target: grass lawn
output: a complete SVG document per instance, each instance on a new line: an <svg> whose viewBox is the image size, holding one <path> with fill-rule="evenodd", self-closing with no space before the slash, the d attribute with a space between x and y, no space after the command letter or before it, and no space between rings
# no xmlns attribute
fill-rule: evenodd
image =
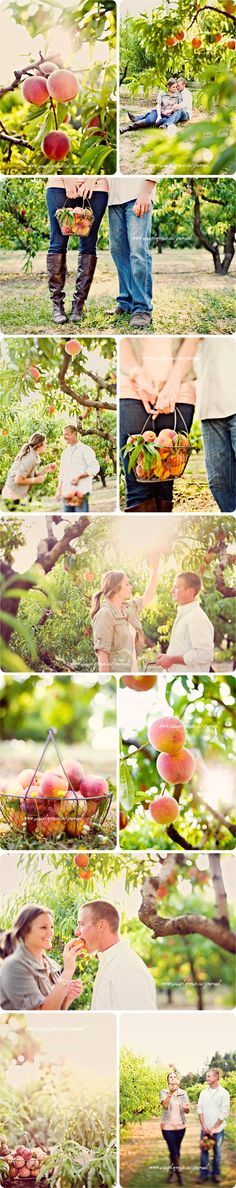
<svg viewBox="0 0 236 1188"><path fill-rule="evenodd" d="M173 250L168 248L160 255L153 249L153 321L152 332L157 334L172 333L184 334L233 333L235 328L235 300L234 287L236 268L232 264L228 277L217 277L213 270L211 257L207 251L186 248ZM40 332L57 336L74 332L76 326L69 320L65 327L57 327L53 322L46 276L46 261L44 252L39 252L34 260L32 274L23 272L24 252L3 252L1 256L0 273L2 283L1 304L1 324L3 332L21 332L25 333ZM130 332L129 317L121 318L116 315L117 280L115 267L108 251L101 251L99 255L94 281L81 324L83 331L109 334ZM69 312L73 291L77 259L75 252L68 252L68 276L66 288L66 311Z"/></svg>
<svg viewBox="0 0 236 1188"><path fill-rule="evenodd" d="M154 1118L149 1121L134 1123L129 1127L129 1138L121 1144L120 1161L121 1165L120 1182L122 1188L161 1188L167 1181L169 1166L169 1156L166 1143L162 1136L160 1129L160 1120ZM182 1145L181 1168L185 1188L191 1188L198 1178L199 1162L199 1127L195 1108L188 1117L186 1132ZM222 1160L222 1188L234 1188L235 1182L235 1169L233 1153L229 1146L227 1139L225 1138L223 1147ZM173 1184L178 1183L174 1177Z"/></svg>

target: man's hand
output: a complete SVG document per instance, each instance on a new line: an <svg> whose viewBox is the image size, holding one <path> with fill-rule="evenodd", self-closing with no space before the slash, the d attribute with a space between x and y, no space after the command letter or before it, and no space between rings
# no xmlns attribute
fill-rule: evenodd
<svg viewBox="0 0 236 1188"><path fill-rule="evenodd" d="M146 183L142 188L133 208L133 212L137 217L141 217L150 210L152 203L152 196L154 187Z"/></svg>
<svg viewBox="0 0 236 1188"><path fill-rule="evenodd" d="M167 670L172 667L173 661L174 663L173 658L164 654L159 654L161 655L157 657L156 663L158 667L159 666Z"/></svg>
<svg viewBox="0 0 236 1188"><path fill-rule="evenodd" d="M70 199L74 199L77 197L78 191L78 183L77 178L72 178L74 177L68 178L70 177L66 178L64 184L65 184L66 196Z"/></svg>
<svg viewBox="0 0 236 1188"><path fill-rule="evenodd" d="M167 379L159 390L155 405L155 408L158 413L170 413L174 411L176 403L178 402L179 391L180 385L176 379L172 372L171 372Z"/></svg>
<svg viewBox="0 0 236 1188"><path fill-rule="evenodd" d="M89 178L87 177L78 183L77 181L77 196L85 198L90 198L92 195L95 188L97 178Z"/></svg>
<svg viewBox="0 0 236 1188"><path fill-rule="evenodd" d="M83 474L81 474L75 478L71 480L71 485L75 485L77 487L79 483L82 479L86 479L89 477L87 472Z"/></svg>

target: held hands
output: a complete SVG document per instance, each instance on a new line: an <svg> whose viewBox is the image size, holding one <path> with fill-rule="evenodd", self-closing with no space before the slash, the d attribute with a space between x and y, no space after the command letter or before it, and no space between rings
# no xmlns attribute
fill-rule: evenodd
<svg viewBox="0 0 236 1188"><path fill-rule="evenodd" d="M77 185L77 192L76 196L86 198L90 198L93 193L96 183L96 179L86 177L81 181Z"/></svg>
<svg viewBox="0 0 236 1188"><path fill-rule="evenodd" d="M130 381L138 397L142 402L145 410L148 414L152 414L153 418L155 418L157 414L155 410L156 395L155 388L155 383L145 370L145 367L135 366L130 372Z"/></svg>
<svg viewBox="0 0 236 1188"><path fill-rule="evenodd" d="M179 392L179 385L171 371L170 375L159 391L155 404L155 408L158 413L169 413L174 412L175 406L178 400Z"/></svg>

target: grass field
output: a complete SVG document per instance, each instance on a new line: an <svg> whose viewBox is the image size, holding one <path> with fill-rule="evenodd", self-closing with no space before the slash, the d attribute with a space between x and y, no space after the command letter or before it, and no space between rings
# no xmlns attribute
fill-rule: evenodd
<svg viewBox="0 0 236 1188"><path fill-rule="evenodd" d="M168 248L160 255L153 249L153 322L152 331L157 334L172 333L184 334L233 333L235 328L235 298L234 289L236 266L231 266L228 277L217 277L213 270L211 258L207 251L184 248L173 250ZM3 251L1 255L0 271L1 283L1 319L2 331L24 333L40 332L61 337L63 329L53 323L50 300L47 287L45 254L40 251L34 259L32 274L23 272L24 256L22 251L12 252ZM109 334L130 332L128 317L118 317L116 313L116 299L118 290L115 266L108 251L99 252L98 263L91 292L87 302L82 322L83 331ZM68 252L68 275L66 287L66 310L68 314L73 293L77 258L75 252ZM69 320L63 330L66 335L74 330L73 322Z"/></svg>
<svg viewBox="0 0 236 1188"><path fill-rule="evenodd" d="M121 1144L120 1163L121 1161L120 1182L122 1188L163 1188L167 1181L169 1166L169 1157L166 1143L162 1136L160 1129L160 1119L153 1118L149 1121L132 1124L129 1129L129 1138ZM182 1144L181 1169L185 1188L191 1188L198 1178L199 1166L199 1126L196 1114L196 1109L193 1109L188 1118L186 1133ZM233 1154L225 1137L223 1148L222 1161L222 1188L234 1188L235 1182L235 1168ZM178 1183L174 1177L173 1184Z"/></svg>

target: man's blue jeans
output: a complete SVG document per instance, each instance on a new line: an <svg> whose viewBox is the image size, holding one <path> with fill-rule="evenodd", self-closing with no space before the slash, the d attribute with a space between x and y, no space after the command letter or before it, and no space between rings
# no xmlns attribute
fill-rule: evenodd
<svg viewBox="0 0 236 1188"><path fill-rule="evenodd" d="M149 112L144 115L137 116L136 118L138 123L142 122L147 127L151 127L155 125L158 127L162 127L167 126L171 123L185 122L189 120L189 115L182 107L180 110L176 110L171 116L162 116L158 122L157 117L157 109L153 109Z"/></svg>
<svg viewBox="0 0 236 1188"><path fill-rule="evenodd" d="M111 205L109 209L110 250L117 270L119 281L119 295L117 299L118 305L128 314L136 312L152 313L152 258L150 248L152 213L152 205L149 211L139 217L133 213L136 198L134 200L117 205Z"/></svg>
<svg viewBox="0 0 236 1188"><path fill-rule="evenodd" d="M74 514L79 514L82 512L88 512L89 508L89 502L87 497L84 497L80 505L73 506L65 500L63 498L63 503L62 508L63 512Z"/></svg>
<svg viewBox="0 0 236 1188"><path fill-rule="evenodd" d="M223 1130L214 1135L213 1157L212 1166L212 1177L220 1175L221 1157L221 1153L224 1136L224 1130ZM209 1179L209 1160L210 1152L207 1150L201 1150L200 1167L200 1177L203 1182ZM203 1136L205 1132L201 1131L201 1139Z"/></svg>
<svg viewBox="0 0 236 1188"><path fill-rule="evenodd" d="M224 418L206 419L201 421L207 475L210 489L215 500L222 512L234 512L236 505L236 414Z"/></svg>

